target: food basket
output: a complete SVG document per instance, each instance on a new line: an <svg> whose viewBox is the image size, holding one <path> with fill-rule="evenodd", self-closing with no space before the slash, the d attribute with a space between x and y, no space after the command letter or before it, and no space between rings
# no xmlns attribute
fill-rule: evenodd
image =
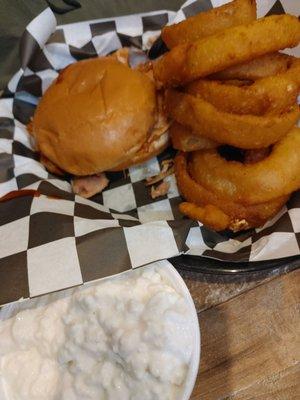
<svg viewBox="0 0 300 400"><path fill-rule="evenodd" d="M180 268L216 272L232 273L274 267L291 261L298 266L300 231L300 193L295 193L279 214L261 228L240 233L214 232L198 223L185 218L179 213L178 205L181 201L173 174L165 179L171 185L167 195L153 200L144 182L146 178L158 174L162 167L162 162L173 157L175 153L171 147L157 157L145 163L122 172L109 173L110 185L103 193L87 200L72 193L70 182L48 173L39 161L26 129L40 98L61 70L71 63L86 58L109 54L123 46L130 46L149 52L152 59L162 54L163 46L160 38L160 29L166 24L176 22L214 6L221 5L222 1L194 1L188 0L177 13L165 10L155 12L82 22L58 26L53 12L48 7L28 25L22 36L20 44L20 55L21 67L11 79L0 100L0 197L0 232L2 244L0 248L0 303L2 304L67 288L112 275L159 260L182 256L173 263ZM258 16L285 12L298 15L300 9L297 1L258 1ZM299 46L293 54L299 55Z"/></svg>

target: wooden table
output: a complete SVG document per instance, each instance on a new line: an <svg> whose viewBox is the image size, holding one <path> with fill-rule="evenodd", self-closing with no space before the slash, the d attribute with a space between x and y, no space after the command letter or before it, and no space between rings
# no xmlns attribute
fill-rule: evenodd
<svg viewBox="0 0 300 400"><path fill-rule="evenodd" d="M180 272L191 292L197 309L201 330L201 365L191 400L300 400L300 270L288 271L283 268L267 273L263 276L261 274L231 276L211 275L198 273Z"/></svg>

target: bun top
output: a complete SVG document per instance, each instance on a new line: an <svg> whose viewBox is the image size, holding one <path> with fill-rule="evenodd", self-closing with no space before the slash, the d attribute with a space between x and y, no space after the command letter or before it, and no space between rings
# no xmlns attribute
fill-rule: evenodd
<svg viewBox="0 0 300 400"><path fill-rule="evenodd" d="M56 80L48 89L39 103L32 122L32 132L36 140L39 151L53 163L65 171L75 175L89 175L112 169L122 163L128 162L148 138L155 123L156 115L156 96L154 84L148 76L121 63L111 57L104 57L81 61L70 65L61 72Z"/></svg>

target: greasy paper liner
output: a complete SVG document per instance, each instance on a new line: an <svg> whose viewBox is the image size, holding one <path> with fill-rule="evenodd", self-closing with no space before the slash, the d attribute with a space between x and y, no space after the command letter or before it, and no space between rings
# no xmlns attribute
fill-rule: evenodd
<svg viewBox="0 0 300 400"><path fill-rule="evenodd" d="M299 255L300 209L300 194L296 193L276 217L262 228L236 234L225 232L217 233L181 216L178 210L180 200L174 176L166 177L171 188L168 195L152 200L144 179L160 172L162 161L174 156L174 150L169 149L159 156L144 164L119 173L109 173L110 184L107 190L89 200L73 195L69 182L48 173L39 161L25 126L29 121L41 96L63 68L78 60L108 54L123 46L130 46L149 51L152 58L160 55L164 47L159 37L161 28L167 23L177 22L191 15L219 5L225 1L198 1L187 1L178 12L163 11L57 26L54 14L48 7L28 25L20 41L20 53L21 69L13 76L0 100L0 196L8 195L0 203L0 304L35 296L74 286L156 261L184 254L208 257L236 263L279 259ZM286 12L299 15L300 6L297 1L258 1L258 16ZM299 46L292 54L299 53Z"/></svg>

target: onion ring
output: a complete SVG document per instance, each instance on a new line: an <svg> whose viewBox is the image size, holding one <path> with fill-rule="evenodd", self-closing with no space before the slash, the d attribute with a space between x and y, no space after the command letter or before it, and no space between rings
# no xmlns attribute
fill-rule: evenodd
<svg viewBox="0 0 300 400"><path fill-rule="evenodd" d="M236 0L219 7L213 8L205 12L199 13L179 23L169 26L165 26L162 30L161 35L163 40L169 49L174 47L182 43L191 42L211 35L230 27L248 23L256 19L256 4L255 0Z"/></svg>
<svg viewBox="0 0 300 400"><path fill-rule="evenodd" d="M179 205L179 210L185 215L191 219L200 221L206 226L214 230L219 231L227 229L231 224L231 220L229 216L222 211L221 209L210 204L202 207L196 205L195 203L184 202Z"/></svg>
<svg viewBox="0 0 300 400"><path fill-rule="evenodd" d="M206 80L199 80L192 83L187 87L187 92L194 95L199 96L220 110L230 113L260 115L268 113L274 115L286 112L296 103L298 94L298 85L292 80L280 75L259 80L251 85L237 86L218 81Z"/></svg>
<svg viewBox="0 0 300 400"><path fill-rule="evenodd" d="M300 188L300 128L294 128L279 142L275 144L269 155L261 161L254 164L245 164L234 161L228 161L221 157L216 150L209 150L196 152L192 153L190 165L190 172L196 182L217 194L225 196L236 202L246 205L250 205L267 202L277 197L288 195Z"/></svg>
<svg viewBox="0 0 300 400"><path fill-rule="evenodd" d="M170 51L162 56L157 61L153 62L153 72L157 87L159 88L163 86L174 86L179 85L186 80L185 72L183 67L186 59L187 51L190 46L189 44L182 44L175 47Z"/></svg>
<svg viewBox="0 0 300 400"><path fill-rule="evenodd" d="M274 74L273 78L278 78L288 79L292 81L297 85L298 89L300 88L300 59L295 57L277 53L286 60L282 64L282 68L274 70L272 70L272 65L276 66L276 61L275 64L266 65L263 70L263 65L259 66L257 71L255 71L255 61L261 60L259 59L254 60L248 64L250 65L245 64L243 68L241 65L239 72L237 66L225 71L220 72L209 77L211 80L214 76L218 79L232 80L232 78L237 79L238 76L240 79L244 79L252 81L259 79L267 78L269 76L262 76L264 71L265 75L269 75L270 79ZM233 72L235 68L238 73ZM246 70L248 67L248 73ZM225 76L224 77L223 73L224 72Z"/></svg>
<svg viewBox="0 0 300 400"><path fill-rule="evenodd" d="M281 139L295 124L299 117L299 109L298 105L293 106L290 111L279 116L263 115L265 116L239 115L227 113L218 110L214 106L202 99L197 97L171 89L166 92L165 100L167 110L176 121L192 129L195 134L204 136L210 139L223 144L227 144L244 149L251 149L267 147Z"/></svg>
<svg viewBox="0 0 300 400"><path fill-rule="evenodd" d="M155 78L162 84L166 86L174 86L192 81L198 78L204 77L232 66L249 61L254 58L277 51L284 48L296 46L300 40L300 22L298 18L291 15L286 14L284 15L273 15L255 21L247 25L241 25L227 29L216 34L203 39L200 39L191 44L183 44L177 46L154 63L153 68Z"/></svg>
<svg viewBox="0 0 300 400"><path fill-rule="evenodd" d="M193 132L187 128L180 124L175 121L172 124L170 128L170 134L173 146L175 149L180 150L186 152L214 148L218 146L219 144L205 137L200 136L193 134Z"/></svg>
<svg viewBox="0 0 300 400"><path fill-rule="evenodd" d="M175 173L179 190L183 197L190 202L202 207L209 205L213 205L221 210L230 217L230 223L228 226L229 229L236 230L247 229L251 227L258 227L265 223L270 218L276 214L280 210L290 196L282 196L269 202L263 203L256 205L245 206L241 204L232 201L230 198L219 195L207 189L195 181L189 174L187 161L188 153L179 153L175 159ZM210 221L210 226L212 226L212 221ZM224 229L227 227L223 227L220 229ZM200 220L200 218L195 218Z"/></svg>
<svg viewBox="0 0 300 400"><path fill-rule="evenodd" d="M288 68L292 57L286 54L278 53L274 53L270 54L267 54L247 62L230 67L224 70L211 75L209 78L217 80L231 80L235 79L255 81L255 80L264 78L285 72Z"/></svg>
<svg viewBox="0 0 300 400"><path fill-rule="evenodd" d="M193 134L193 132L184 126L174 121L170 128L170 135L172 142L173 147L178 150L185 152L189 152L208 149L217 148L220 144L204 137ZM240 151L244 158L243 162L247 164L254 163L260 161L265 158L270 154L270 146L265 148L257 149Z"/></svg>

